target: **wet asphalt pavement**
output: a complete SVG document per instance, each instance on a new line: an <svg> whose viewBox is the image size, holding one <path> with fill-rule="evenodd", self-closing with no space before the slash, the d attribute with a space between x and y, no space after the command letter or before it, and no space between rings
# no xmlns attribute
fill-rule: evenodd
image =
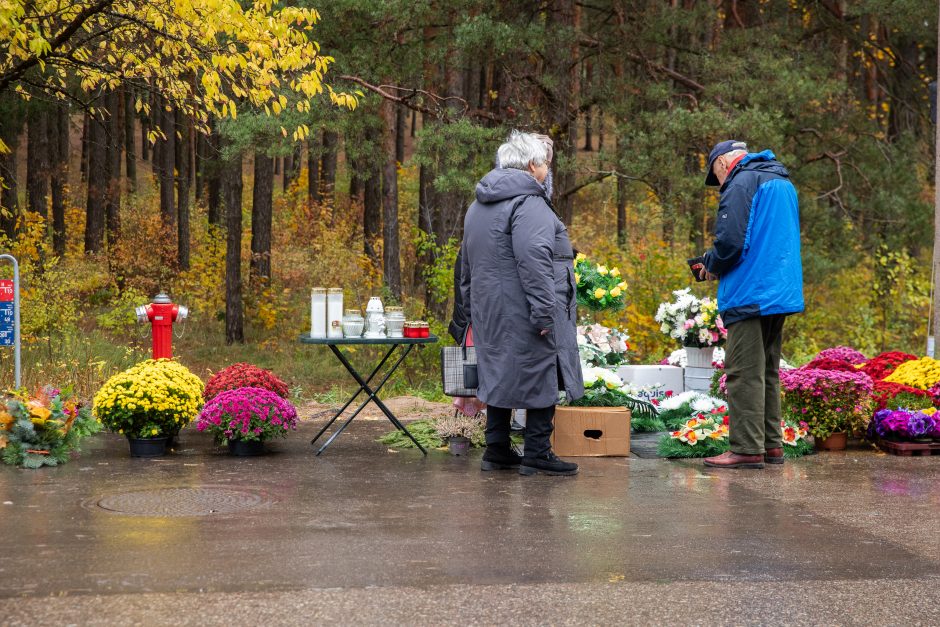
<svg viewBox="0 0 940 627"><path fill-rule="evenodd" d="M124 439L104 434L89 441L82 454L63 467L31 471L0 467L0 624L308 624L321 622L423 624L940 624L940 458L898 458L863 449L817 455L763 471L708 471L699 462L630 458L579 459L583 472L574 478L522 477L514 472L480 473L478 451L467 458L434 451L426 458L416 451L392 452L374 440L390 426L386 421L356 421L320 458L308 442L322 422L307 422L289 439L270 443L270 455L234 459L196 431L184 430L176 452L160 459L130 459Z"/></svg>

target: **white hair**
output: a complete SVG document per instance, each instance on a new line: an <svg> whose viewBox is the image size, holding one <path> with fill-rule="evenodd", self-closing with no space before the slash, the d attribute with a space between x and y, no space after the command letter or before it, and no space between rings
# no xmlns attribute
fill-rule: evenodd
<svg viewBox="0 0 940 627"><path fill-rule="evenodd" d="M722 155L723 156L733 159L741 155L747 154L747 149L736 149Z"/></svg>
<svg viewBox="0 0 940 627"><path fill-rule="evenodd" d="M499 167L527 170L530 163L537 165L542 165L548 162L548 150L546 145L533 134L513 130L506 142L500 146L497 152L497 159Z"/></svg>

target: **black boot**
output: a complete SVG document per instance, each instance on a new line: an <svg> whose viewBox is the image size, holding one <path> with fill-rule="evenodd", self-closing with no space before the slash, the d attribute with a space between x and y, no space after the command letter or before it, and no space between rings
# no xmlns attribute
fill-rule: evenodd
<svg viewBox="0 0 940 627"><path fill-rule="evenodd" d="M486 447L481 464L481 471L504 470L518 468L523 458L515 452L510 445L502 444L491 444Z"/></svg>
<svg viewBox="0 0 940 627"><path fill-rule="evenodd" d="M576 475L579 469L578 465L574 463L564 461L558 458L553 452L549 451L547 454L537 457L523 457L519 470L519 474L524 475L534 475L538 474L567 476Z"/></svg>

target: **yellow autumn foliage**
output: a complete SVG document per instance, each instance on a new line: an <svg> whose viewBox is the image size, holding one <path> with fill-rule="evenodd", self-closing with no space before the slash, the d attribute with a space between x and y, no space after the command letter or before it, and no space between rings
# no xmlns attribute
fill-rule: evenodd
<svg viewBox="0 0 940 627"><path fill-rule="evenodd" d="M127 80L151 85L170 104L193 119L200 130L207 130L210 116L237 118L238 106L249 105L276 115L287 106L286 92L299 100L299 110L309 110L311 98L326 92L335 105L353 109L358 105L355 95L334 92L323 80L332 60L310 36L321 17L316 10L262 0L243 2L236 0L116 0L108 3L100 0L0 0L0 92L13 87L24 99L31 97L21 83L29 71L31 84L62 100L76 84L85 92L114 88ZM138 98L134 105L138 112L150 113L150 104ZM293 135L301 140L310 129L300 126ZM161 131L153 129L150 139L154 141Z"/></svg>

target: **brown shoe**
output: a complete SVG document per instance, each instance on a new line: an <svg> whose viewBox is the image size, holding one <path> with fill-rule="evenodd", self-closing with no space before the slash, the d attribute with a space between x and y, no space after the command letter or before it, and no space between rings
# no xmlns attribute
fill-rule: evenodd
<svg viewBox="0 0 940 627"><path fill-rule="evenodd" d="M760 469L764 468L764 460L762 455L745 455L737 454L730 451L715 457L706 458L704 462L706 466L717 468L737 469L741 468L750 469Z"/></svg>
<svg viewBox="0 0 940 627"><path fill-rule="evenodd" d="M772 449L767 449L764 455L764 461L769 464L784 464L785 456L782 448L770 448Z"/></svg>

